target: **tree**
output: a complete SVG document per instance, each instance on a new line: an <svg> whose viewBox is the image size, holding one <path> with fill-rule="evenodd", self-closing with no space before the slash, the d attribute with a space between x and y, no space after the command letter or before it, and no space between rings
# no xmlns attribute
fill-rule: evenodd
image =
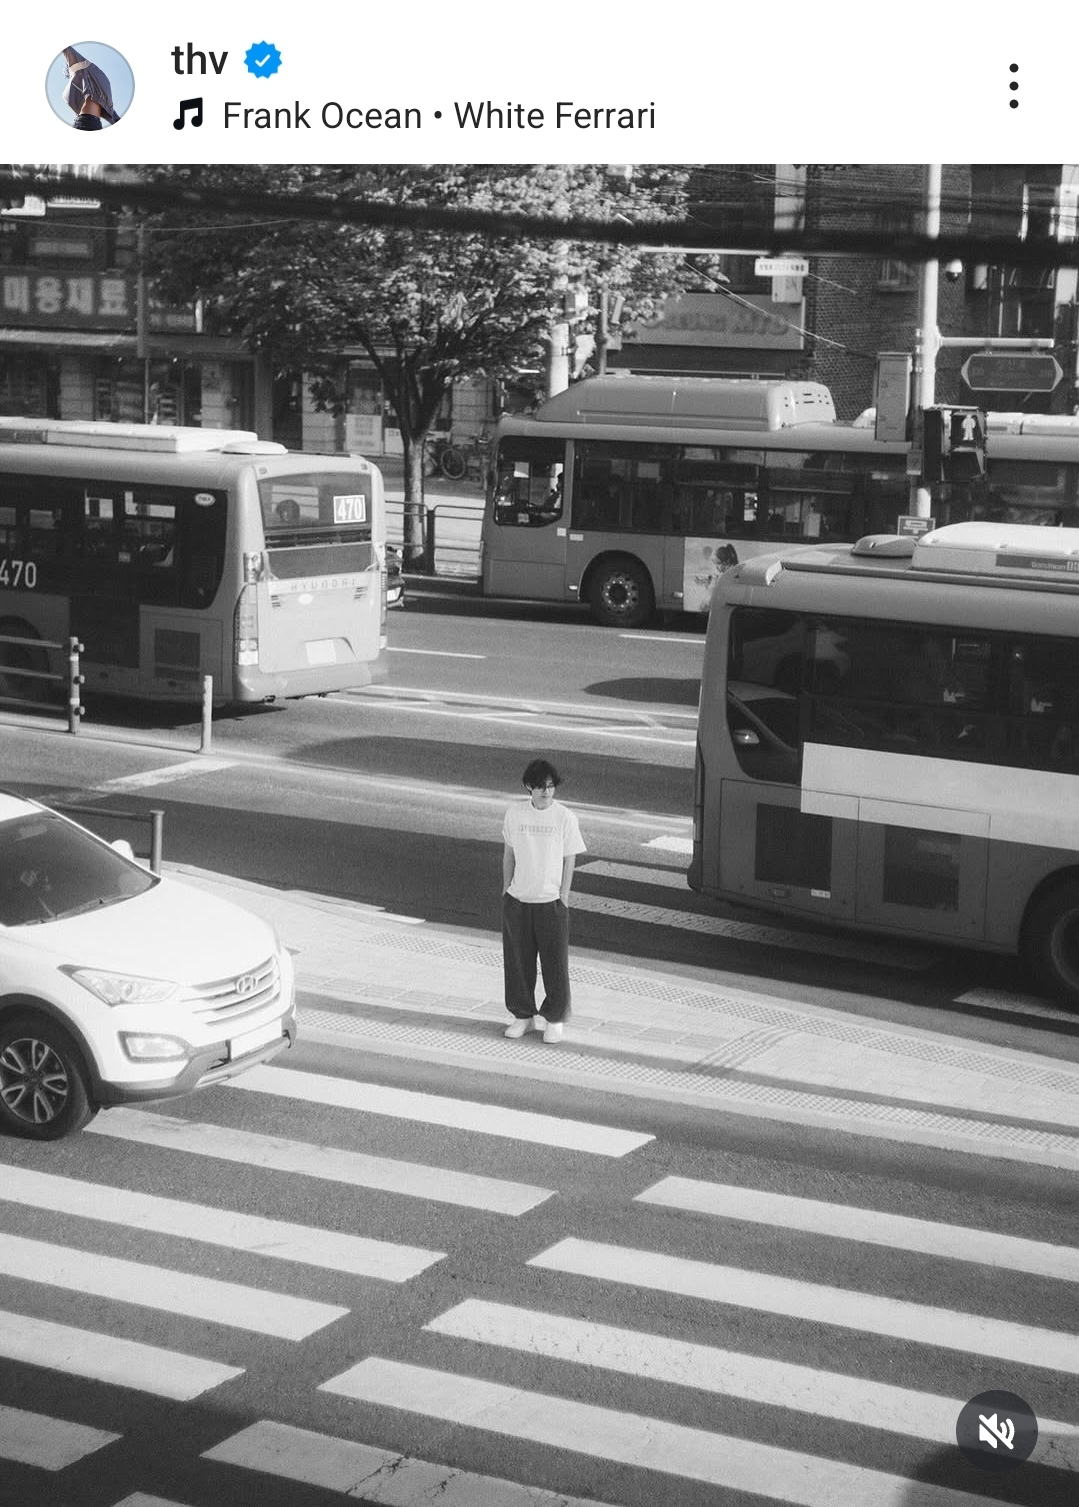
<svg viewBox="0 0 1079 1507"><path fill-rule="evenodd" d="M312 390L319 407L342 412L341 351L359 346L378 371L399 421L405 461L405 547L411 561L422 549L423 455L426 438L445 392L464 375L510 376L522 368L543 369L551 324L564 319L564 289L582 287L591 294L582 332L593 325L600 288L625 298L625 318L648 318L667 293L695 279L679 253L640 255L633 246L530 239L526 224L529 214L606 218L639 223L681 218L686 209L686 169L655 167L622 170L586 165L567 167L429 166L197 166L150 169L150 177L184 188L266 192L266 218L174 211L146 216L147 269L160 296L176 302L202 298L208 327L240 335L279 368L300 366L313 375ZM287 197L302 192L346 200L497 211L522 217L520 237L323 222L288 214Z"/></svg>

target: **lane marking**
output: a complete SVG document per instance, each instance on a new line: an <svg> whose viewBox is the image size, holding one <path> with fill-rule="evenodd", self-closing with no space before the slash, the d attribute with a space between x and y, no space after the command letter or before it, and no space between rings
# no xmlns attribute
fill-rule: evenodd
<svg viewBox="0 0 1079 1507"><path fill-rule="evenodd" d="M766 1274L647 1251L568 1238L529 1260L528 1264L543 1268L800 1319L1052 1370L1071 1372L1079 1368L1079 1336L1072 1334Z"/></svg>
<svg viewBox="0 0 1079 1507"><path fill-rule="evenodd" d="M374 1356L366 1359L319 1388L349 1398L556 1449L686 1479L804 1507L896 1507L975 1507L980 1498L866 1468L789 1450L649 1417L477 1379L466 1375L413 1366Z"/></svg>
<svg viewBox="0 0 1079 1507"><path fill-rule="evenodd" d="M706 640L704 636L699 637L679 635L675 637L659 634L620 632L617 637L626 640L638 642L642 641L659 642L666 644L686 645L696 647L704 647Z"/></svg>
<svg viewBox="0 0 1079 1507"><path fill-rule="evenodd" d="M114 1507L188 1507L188 1504L178 1502L172 1499L166 1499L156 1495L152 1495L138 1491L126 1497L114 1505Z"/></svg>
<svg viewBox="0 0 1079 1507"><path fill-rule="evenodd" d="M841 1204L827 1203L749 1188L669 1176L637 1195L635 1201L722 1218L727 1218L878 1245L1079 1283L1079 1249L1031 1240L982 1229L952 1225Z"/></svg>
<svg viewBox="0 0 1079 1507"><path fill-rule="evenodd" d="M484 660L489 656L481 654L451 651L440 651L416 648L407 648L396 646L390 646L388 652L402 654L412 654L439 657L449 657L461 659Z"/></svg>
<svg viewBox="0 0 1079 1507"><path fill-rule="evenodd" d="M50 1471L64 1469L123 1436L66 1420L0 1405L0 1458Z"/></svg>
<svg viewBox="0 0 1079 1507"><path fill-rule="evenodd" d="M9 1311L0 1311L0 1356L38 1368L44 1368L147 1393L174 1401L188 1401L242 1374L244 1369L109 1335L28 1317Z"/></svg>
<svg viewBox="0 0 1079 1507"><path fill-rule="evenodd" d="M145 1111L115 1108L86 1127L87 1131L152 1146L330 1181L513 1216L520 1215L554 1196L553 1190L434 1166L364 1154L338 1148L184 1120Z"/></svg>
<svg viewBox="0 0 1079 1507"><path fill-rule="evenodd" d="M496 725L516 726L534 729L538 718L550 718L550 713L543 708L524 715L518 713L499 715L480 710L454 710L404 702L394 702L387 710L400 713L415 713L429 717L437 717ZM644 732L623 731L614 727L598 728L546 719L543 724L545 731L579 735L583 737L601 737L629 742L638 742L654 746L667 746L692 750L695 745L695 733L688 729L682 738L649 737Z"/></svg>
<svg viewBox="0 0 1079 1507"><path fill-rule="evenodd" d="M293 1341L301 1340L349 1313L346 1308L143 1263L11 1235L0 1235L0 1274L73 1291Z"/></svg>
<svg viewBox="0 0 1079 1507"><path fill-rule="evenodd" d="M235 1249L260 1256L394 1282L404 1282L444 1258L444 1253L220 1209L9 1166L0 1166L0 1197L47 1210Z"/></svg>
<svg viewBox="0 0 1079 1507"><path fill-rule="evenodd" d="M351 694L351 698L402 700L410 697L441 702L448 705L459 704L470 709L484 704L490 708L523 711L539 714L564 713L570 715L594 716L600 708L596 701L582 702L568 702L541 700L537 698L515 698L492 693L470 692L456 692L440 689L371 685ZM605 708L608 716L620 716L625 720L648 721L657 715L690 722L696 727L698 711L685 712L672 707L664 707L662 713L640 711L627 707Z"/></svg>
<svg viewBox="0 0 1079 1507"><path fill-rule="evenodd" d="M967 1399L955 1399L839 1373L514 1306L468 1298L424 1326L424 1330L524 1353L792 1410L951 1446L955 1443L955 1419ZM1040 1418L1037 1462L1060 1469L1079 1470L1079 1426Z"/></svg>
<svg viewBox="0 0 1079 1507"><path fill-rule="evenodd" d="M649 840L641 846L692 855L693 849L693 842L692 837L688 838L661 836Z"/></svg>
<svg viewBox="0 0 1079 1507"><path fill-rule="evenodd" d="M605 1507L597 1502L405 1456L395 1452L263 1419L203 1453L202 1458L267 1473L373 1503L380 1502L401 1507L479 1507Z"/></svg>
<svg viewBox="0 0 1079 1507"><path fill-rule="evenodd" d="M619 1159L654 1139L653 1135L614 1128L609 1126L502 1107L495 1104L462 1100L285 1068L257 1067L220 1085L235 1090L279 1095L318 1104L506 1138L525 1143L553 1146Z"/></svg>
<svg viewBox="0 0 1079 1507"><path fill-rule="evenodd" d="M234 767L235 761L231 759L202 757L196 759L150 771L109 779L91 787L98 792L136 789L146 786L168 783L197 775L217 772Z"/></svg>
<svg viewBox="0 0 1079 1507"><path fill-rule="evenodd" d="M675 910L574 890L572 907L635 921L726 938L730 940L870 963L912 971L928 970L936 963L938 956L896 944L861 942L841 935L829 936L754 923L731 920L705 914Z"/></svg>

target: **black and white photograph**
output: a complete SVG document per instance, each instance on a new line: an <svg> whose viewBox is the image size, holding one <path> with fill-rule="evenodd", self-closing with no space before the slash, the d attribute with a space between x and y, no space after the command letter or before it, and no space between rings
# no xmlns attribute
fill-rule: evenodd
<svg viewBox="0 0 1079 1507"><path fill-rule="evenodd" d="M1072 1507L1079 1471L1079 163L118 163L0 164L0 1499L25 1507L862 1507ZM215 106L187 42L175 51L185 145ZM245 65L267 100L280 50L255 39Z"/></svg>

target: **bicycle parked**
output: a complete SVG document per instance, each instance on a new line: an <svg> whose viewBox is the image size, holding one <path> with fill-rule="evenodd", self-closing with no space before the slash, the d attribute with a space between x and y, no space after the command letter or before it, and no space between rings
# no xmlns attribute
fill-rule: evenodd
<svg viewBox="0 0 1079 1507"><path fill-rule="evenodd" d="M434 437L428 441L426 460L426 475L440 475L449 481L475 480L481 483L485 480L491 445L491 440L486 425L480 434L456 438L451 434Z"/></svg>

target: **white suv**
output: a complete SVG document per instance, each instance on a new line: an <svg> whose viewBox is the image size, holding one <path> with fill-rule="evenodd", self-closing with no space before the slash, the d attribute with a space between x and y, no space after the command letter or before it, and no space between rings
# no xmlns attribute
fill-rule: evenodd
<svg viewBox="0 0 1079 1507"><path fill-rule="evenodd" d="M167 1098L231 1077L289 1047L295 1038L294 976L291 959L268 924L240 908L147 870L75 822L35 802L0 792L0 1127L37 1140L54 1140L83 1127L101 1106Z"/></svg>

